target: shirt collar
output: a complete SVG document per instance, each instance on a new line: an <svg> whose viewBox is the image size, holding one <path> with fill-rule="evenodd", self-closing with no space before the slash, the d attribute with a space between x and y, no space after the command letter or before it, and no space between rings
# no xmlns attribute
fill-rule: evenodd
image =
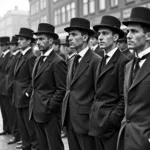
<svg viewBox="0 0 150 150"><path fill-rule="evenodd" d="M21 51L22 55L25 55L31 47L26 48L25 50Z"/></svg>
<svg viewBox="0 0 150 150"><path fill-rule="evenodd" d="M118 48L119 47L117 47L113 49L107 53L108 57L112 57ZM105 54L106 56L106 53Z"/></svg>
<svg viewBox="0 0 150 150"><path fill-rule="evenodd" d="M12 55L17 55L18 52L19 54L19 50L18 50L14 52L12 52Z"/></svg>
<svg viewBox="0 0 150 150"><path fill-rule="evenodd" d="M91 48L94 50L95 52L95 50L98 46L98 44L97 44Z"/></svg>
<svg viewBox="0 0 150 150"><path fill-rule="evenodd" d="M83 49L83 50L78 53L78 56L79 54L82 59L88 50L89 48L87 45L87 47Z"/></svg>
<svg viewBox="0 0 150 150"><path fill-rule="evenodd" d="M4 52L3 51L3 56L4 58L6 54L9 53L10 50L9 49Z"/></svg>
<svg viewBox="0 0 150 150"><path fill-rule="evenodd" d="M52 47L51 49L50 49L43 54L42 56L46 56L45 57L49 56L53 49Z"/></svg>
<svg viewBox="0 0 150 150"><path fill-rule="evenodd" d="M138 56L135 52L136 57L142 58L143 56L149 53L150 53L150 47L149 47L143 51L139 53L138 52Z"/></svg>

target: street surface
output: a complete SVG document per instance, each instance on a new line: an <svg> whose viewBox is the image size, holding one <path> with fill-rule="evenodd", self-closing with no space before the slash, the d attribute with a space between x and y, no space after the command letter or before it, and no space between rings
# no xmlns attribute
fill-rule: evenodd
<svg viewBox="0 0 150 150"><path fill-rule="evenodd" d="M11 137L11 135L3 135L5 136L0 136L0 150L16 150L16 144L14 144L8 145L7 142ZM69 150L67 140L67 138L63 138L64 146L65 146L65 150ZM1 113L1 109L0 111L0 133L2 130L2 122Z"/></svg>

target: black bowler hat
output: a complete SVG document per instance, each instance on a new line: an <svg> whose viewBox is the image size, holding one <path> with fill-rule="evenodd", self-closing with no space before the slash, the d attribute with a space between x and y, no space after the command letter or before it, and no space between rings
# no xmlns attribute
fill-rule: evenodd
<svg viewBox="0 0 150 150"><path fill-rule="evenodd" d="M106 28L104 27L111 29L113 31L114 31L119 34L119 38L120 37L124 36L124 32L120 29L121 25L121 24L120 20L113 16L105 15L107 16L103 16L101 20L100 24L93 26L93 28L97 33L100 28Z"/></svg>
<svg viewBox="0 0 150 150"><path fill-rule="evenodd" d="M69 36L64 37L66 38L61 39L61 44L64 45L69 46Z"/></svg>
<svg viewBox="0 0 150 150"><path fill-rule="evenodd" d="M11 44L18 44L18 37L16 36L12 36L12 38L10 42L8 43Z"/></svg>
<svg viewBox="0 0 150 150"><path fill-rule="evenodd" d="M95 33L90 37L93 37L97 39L98 39L98 33L97 32L93 32Z"/></svg>
<svg viewBox="0 0 150 150"><path fill-rule="evenodd" d="M38 31L33 33L33 34L37 35L42 34L46 34L51 35L54 39L58 39L58 36L55 32L54 34L55 30L55 27L53 25L46 23L40 23L38 27Z"/></svg>
<svg viewBox="0 0 150 150"><path fill-rule="evenodd" d="M18 37L23 37L28 38L32 40L34 40L33 35L33 30L32 30L28 28L20 28L19 34L18 35L14 35Z"/></svg>
<svg viewBox="0 0 150 150"><path fill-rule="evenodd" d="M67 27L64 29L66 32L70 32L72 30L76 30L77 29L85 31L89 33L89 35L93 35L94 33L94 31L90 29L90 24L89 20L82 18L72 18L70 22L70 27Z"/></svg>
<svg viewBox="0 0 150 150"><path fill-rule="evenodd" d="M0 36L0 45L4 45L9 44L10 40L10 37L6 36L2 36L1 38Z"/></svg>
<svg viewBox="0 0 150 150"><path fill-rule="evenodd" d="M150 15L149 17L150 13L150 9L149 8L141 7L136 7L132 9L131 12L129 19L129 20L121 22L125 25L128 26L128 24L135 23L142 24L150 27Z"/></svg>

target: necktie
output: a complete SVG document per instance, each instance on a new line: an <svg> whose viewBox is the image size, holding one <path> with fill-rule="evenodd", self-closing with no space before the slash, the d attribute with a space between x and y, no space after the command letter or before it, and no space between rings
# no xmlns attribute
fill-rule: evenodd
<svg viewBox="0 0 150 150"><path fill-rule="evenodd" d="M41 66L43 62L43 58L44 60L45 56L40 56L37 66L37 73L41 67Z"/></svg>
<svg viewBox="0 0 150 150"><path fill-rule="evenodd" d="M77 69L79 63L79 59L81 56L77 54L74 59L73 68L73 77Z"/></svg>
<svg viewBox="0 0 150 150"><path fill-rule="evenodd" d="M105 67L106 65L106 61L109 56L107 55L105 55L102 60L101 68L101 72Z"/></svg>
<svg viewBox="0 0 150 150"><path fill-rule="evenodd" d="M134 67L133 72L132 79L134 79L138 72L140 68L139 62L142 60L146 59L148 57L149 53L145 55L141 58L139 58L135 57L134 60Z"/></svg>

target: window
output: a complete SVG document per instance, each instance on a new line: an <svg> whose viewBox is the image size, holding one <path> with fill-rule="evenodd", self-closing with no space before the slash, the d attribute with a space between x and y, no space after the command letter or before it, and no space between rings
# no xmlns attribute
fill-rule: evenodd
<svg viewBox="0 0 150 150"><path fill-rule="evenodd" d="M55 11L54 14L54 24L56 25L60 25L61 23L61 13L60 9L59 9Z"/></svg>
<svg viewBox="0 0 150 150"><path fill-rule="evenodd" d="M75 2L72 2L71 5L71 18L74 18L76 16L75 7Z"/></svg>
<svg viewBox="0 0 150 150"><path fill-rule="evenodd" d="M88 15L88 0L83 0L83 14L84 16Z"/></svg>
<svg viewBox="0 0 150 150"><path fill-rule="evenodd" d="M47 16L45 14L42 18L41 16L41 23L47 23Z"/></svg>
<svg viewBox="0 0 150 150"><path fill-rule="evenodd" d="M135 0L126 0L127 3L133 2Z"/></svg>
<svg viewBox="0 0 150 150"><path fill-rule="evenodd" d="M40 0L40 9L42 9L46 8L46 0Z"/></svg>
<svg viewBox="0 0 150 150"><path fill-rule="evenodd" d="M94 13L95 11L95 0L89 0L89 13Z"/></svg>
<svg viewBox="0 0 150 150"><path fill-rule="evenodd" d="M35 5L35 12L36 14L39 10L39 2L36 2Z"/></svg>
<svg viewBox="0 0 150 150"><path fill-rule="evenodd" d="M99 0L99 9L101 10L105 10L106 6L105 0Z"/></svg>
<svg viewBox="0 0 150 150"><path fill-rule="evenodd" d="M69 22L71 18L71 8L69 3L66 8L67 10L67 22Z"/></svg>
<svg viewBox="0 0 150 150"><path fill-rule="evenodd" d="M66 11L64 5L61 10L62 18L62 23L65 23L66 21Z"/></svg>
<svg viewBox="0 0 150 150"><path fill-rule="evenodd" d="M111 7L119 6L118 5L118 0L111 0Z"/></svg>

